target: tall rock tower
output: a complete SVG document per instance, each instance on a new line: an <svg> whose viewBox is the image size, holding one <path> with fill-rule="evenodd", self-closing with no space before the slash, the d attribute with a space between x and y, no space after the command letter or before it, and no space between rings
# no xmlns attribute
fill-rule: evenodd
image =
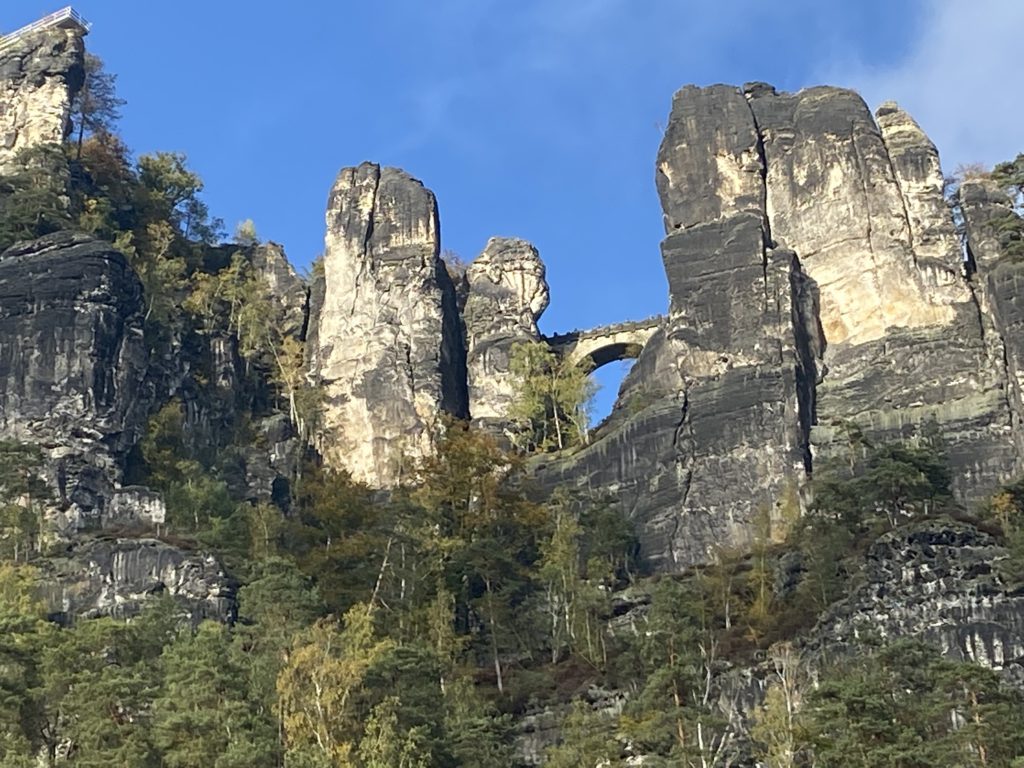
<svg viewBox="0 0 1024 768"><path fill-rule="evenodd" d="M25 27L0 37L0 171L9 166L12 159L22 150L43 144L62 142L68 131L72 103L84 81L84 36L88 31L88 24L69 7Z"/></svg>
<svg viewBox="0 0 1024 768"><path fill-rule="evenodd" d="M624 385L616 411L599 440L570 458L553 461L541 472L546 485L567 485L616 498L636 523L647 565L666 572L713 559L718 547L745 544L759 512L780 513L780 504L820 462L845 453L856 431L877 441L941 435L959 497L969 502L1021 470L1022 380L1014 334L1022 322L1014 298L1022 281L1014 265L993 266L991 222L999 207L983 187L964 185L963 212L977 253L965 264L944 194L937 150L920 128L899 106L887 102L873 116L857 93L836 87L816 87L788 95L760 82L743 86L685 87L675 94L655 173L667 233L661 248L670 290L670 313L663 328L649 341Z"/></svg>
<svg viewBox="0 0 1024 768"><path fill-rule="evenodd" d="M433 193L403 171L366 163L340 171L329 198L322 282L314 287L309 346L312 379L324 388L325 400L321 447L329 465L349 471L354 478L377 487L390 487L409 479L418 459L431 453L442 413L464 417L467 413L465 358L454 287L441 258L438 212Z"/></svg>

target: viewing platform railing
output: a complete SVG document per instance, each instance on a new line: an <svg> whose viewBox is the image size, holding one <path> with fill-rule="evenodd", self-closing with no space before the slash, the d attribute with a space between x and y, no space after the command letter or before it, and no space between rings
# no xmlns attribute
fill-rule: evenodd
<svg viewBox="0 0 1024 768"><path fill-rule="evenodd" d="M69 5L8 34L0 36L0 52L14 45L26 36L38 31L55 27L78 28L83 34L89 32L90 24Z"/></svg>

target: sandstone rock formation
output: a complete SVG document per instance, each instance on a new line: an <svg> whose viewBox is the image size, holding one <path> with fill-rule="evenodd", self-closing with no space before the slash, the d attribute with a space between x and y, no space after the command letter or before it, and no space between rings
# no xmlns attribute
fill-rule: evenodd
<svg viewBox="0 0 1024 768"><path fill-rule="evenodd" d="M81 30L52 28L28 36L0 52L0 172L19 151L42 144L62 142L68 131L71 103L84 81L84 49Z"/></svg>
<svg viewBox="0 0 1024 768"><path fill-rule="evenodd" d="M184 551L155 539L141 538L91 538L74 543L65 553L39 561L41 596L51 616L63 622L100 616L129 618L139 613L147 601L158 595L170 595L187 611L195 624L206 618L225 622L234 618L236 586L213 557L197 552Z"/></svg>
<svg viewBox="0 0 1024 768"><path fill-rule="evenodd" d="M432 193L405 172L368 163L341 171L329 196L323 274L322 303L313 319L315 347L310 350L312 378L324 387L326 398L322 447L328 463L347 470L356 478L379 487L393 486L411 472L416 459L429 453L442 412L466 416L465 361L454 288L439 254L439 226L436 202Z"/></svg>
<svg viewBox="0 0 1024 768"><path fill-rule="evenodd" d="M872 545L866 556L865 580L849 596L829 609L821 618L807 646L833 653L844 648L854 649L865 634L885 639L917 635L941 649L946 655L1007 672L1008 676L1024 682L1024 596L998 573L1000 564L1008 552L990 535L964 523L940 519L922 522L885 535Z"/></svg>
<svg viewBox="0 0 1024 768"><path fill-rule="evenodd" d="M247 257L257 272L263 277L271 296L280 306L284 320L283 333L300 337L304 331L306 318L307 290L305 285L289 262L281 245L273 242L268 242L245 249Z"/></svg>
<svg viewBox="0 0 1024 768"><path fill-rule="evenodd" d="M119 482L123 456L140 436L145 414L140 392L148 361L142 328L144 307L141 284L121 253L106 244L83 235L60 233L12 247L0 255L0 437L42 445L48 455L48 471L61 511L55 524L65 532L98 526Z"/></svg>
<svg viewBox="0 0 1024 768"><path fill-rule="evenodd" d="M874 439L910 438L936 428L945 439L960 497L971 500L1011 477L1020 465L1020 392L1014 348L1016 269L1006 265L980 281L970 275L989 255L965 266L944 193L936 148L911 118L893 103L882 105L875 120L857 93L825 86L787 95L759 82L739 89L728 86L686 87L677 92L656 166L667 236L661 247L670 290L670 313L662 330L650 340L623 386L618 405L602 435L588 449L539 469L544 486L566 484L617 499L637 523L646 562L659 571L713 559L717 546L744 543L758 510L774 511L803 483L815 463L843 453L850 424ZM964 216L976 219L981 241L992 202L965 184Z"/></svg>
<svg viewBox="0 0 1024 768"><path fill-rule="evenodd" d="M549 303L549 292L545 277L545 268L535 248L525 240L506 238L491 238L483 251L469 266L466 272L467 295L462 314L466 335L467 373L469 414L476 423L499 427L506 419L515 394L515 383L509 371L510 350L517 342L537 340L541 337L536 323Z"/></svg>

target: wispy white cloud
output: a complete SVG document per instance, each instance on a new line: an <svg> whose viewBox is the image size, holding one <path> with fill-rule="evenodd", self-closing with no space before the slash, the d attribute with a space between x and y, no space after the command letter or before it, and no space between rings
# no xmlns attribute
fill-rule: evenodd
<svg viewBox="0 0 1024 768"><path fill-rule="evenodd" d="M920 6L925 17L901 62L881 69L866 62L830 62L822 73L824 80L857 88L873 108L889 98L897 101L916 118L938 147L947 171L962 163L981 162L989 165L1024 151L1024 101L1019 95L1021 32L1024 27L1024 3L1019 0L927 0Z"/></svg>

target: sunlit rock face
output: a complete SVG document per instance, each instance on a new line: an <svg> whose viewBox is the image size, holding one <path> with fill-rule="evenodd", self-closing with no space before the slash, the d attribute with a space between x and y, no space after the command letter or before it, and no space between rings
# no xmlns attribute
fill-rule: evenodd
<svg viewBox="0 0 1024 768"><path fill-rule="evenodd" d="M970 300L966 288L959 280L955 246L939 237L940 258L924 266L919 260L936 252L930 243L923 253L915 252L907 202L913 206L915 227L921 232L952 233L948 215L941 203L941 176L930 173L934 148L922 132L914 135L896 119L900 113L888 111L884 119L897 150L894 163L883 135L863 100L855 92L831 87L812 88L795 94L780 94L764 86L747 89L754 122L760 134L766 162L765 177L767 213L773 238L794 250L821 293L821 320L829 344L860 343L882 338L890 327L911 328L949 324L956 313L951 304ZM902 188L897 175L909 182ZM928 166L916 167L923 157Z"/></svg>
<svg viewBox="0 0 1024 768"><path fill-rule="evenodd" d="M143 388L148 356L143 336L144 302L141 283L122 254L108 244L83 235L59 233L12 247L0 255L0 438L30 442L44 448L48 472L60 512L54 522L59 533L100 526L107 514L121 515L109 508L121 476L124 455L142 434L146 417Z"/></svg>
<svg viewBox="0 0 1024 768"><path fill-rule="evenodd" d="M313 291L316 312L311 359L312 378L324 388L325 402L321 445L328 464L349 471L354 478L379 487L390 487L409 477L418 459L431 453L443 413L466 416L465 359L453 285L439 254L439 223L435 197L424 185L401 170L366 163L341 171L329 196L322 287Z"/></svg>
<svg viewBox="0 0 1024 768"><path fill-rule="evenodd" d="M19 151L43 144L61 143L68 131L71 105L84 80L84 48L81 31L68 29L51 29L28 36L0 52L0 172L6 168Z"/></svg>
<svg viewBox="0 0 1024 768"><path fill-rule="evenodd" d="M623 386L612 418L593 445L570 458L551 462L539 472L543 483L563 483L616 498L637 523L645 560L658 571L713 559L718 545L745 543L759 509L776 517L814 464L843 454L852 427L876 440L906 439L937 431L945 441L958 494L967 501L984 494L1019 470L1021 410L1012 330L1018 321L1014 295L1018 277L1007 264L983 281L985 255L978 258L978 276L965 263L946 201L936 148L913 119L893 103L883 104L875 118L856 92L824 86L789 95L757 82L746 86L685 87L676 93L655 170L667 234L661 248L670 290L670 313L664 328L650 340ZM968 203L983 196L965 188ZM974 219L985 219L978 201Z"/></svg>
<svg viewBox="0 0 1024 768"><path fill-rule="evenodd" d="M470 415L475 422L498 429L505 423L515 396L516 383L509 369L511 350L516 343L537 340L541 337L536 323L549 303L549 291L545 276L545 268L536 249L529 243L521 239L495 237L490 239L482 253L472 262L466 271L467 296L462 314L466 335L468 390Z"/></svg>

